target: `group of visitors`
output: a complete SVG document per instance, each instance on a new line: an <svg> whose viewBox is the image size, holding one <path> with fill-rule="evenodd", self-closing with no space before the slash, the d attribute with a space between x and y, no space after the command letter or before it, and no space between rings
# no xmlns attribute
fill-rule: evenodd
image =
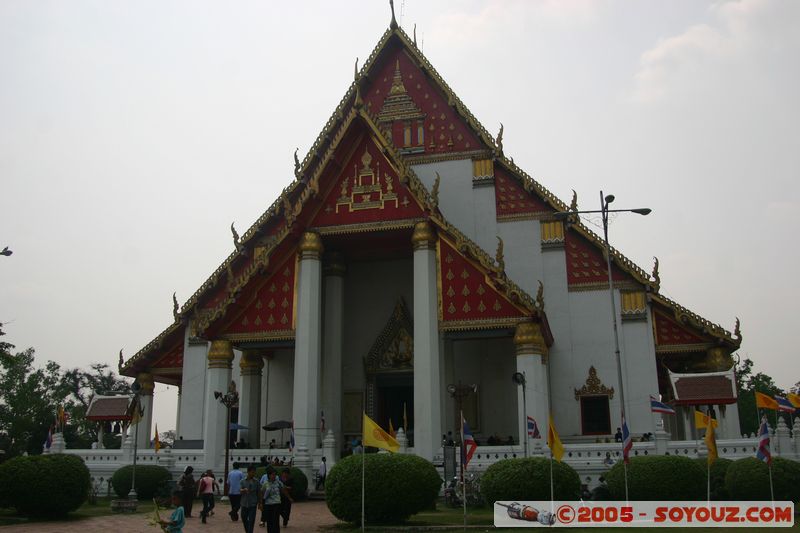
<svg viewBox="0 0 800 533"><path fill-rule="evenodd" d="M276 533L280 531L281 519L285 528L288 524L292 505L290 468L284 468L278 476L278 469L271 465L267 467L266 473L259 479L255 478L256 470L255 464L248 466L246 477L238 463L234 463L232 471L228 475L227 484L231 507L229 514L232 521L239 521L240 511L245 533L253 533L257 511L261 510L259 525L266 528L267 533ZM207 523L208 516L213 516L215 503L214 494L219 494L220 489L212 471L207 469L196 482L193 476L193 467L187 466L177 484L177 488L173 493L172 503L176 507L169 519L160 521L164 530L173 533L182 533L186 518L192 518L192 508L195 497L201 496L203 504L203 509L200 514L202 523ZM324 484L324 473L321 478Z"/></svg>

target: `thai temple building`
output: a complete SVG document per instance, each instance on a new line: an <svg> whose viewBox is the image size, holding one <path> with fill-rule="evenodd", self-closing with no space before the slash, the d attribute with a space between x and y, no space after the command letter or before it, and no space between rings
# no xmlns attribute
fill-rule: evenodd
<svg viewBox="0 0 800 533"><path fill-rule="evenodd" d="M393 20L347 91L303 159L298 159L282 193L240 237L233 227L231 253L181 307L175 302L174 321L119 367L122 374L137 379L144 410L136 448L152 461L154 381L179 387L176 445L170 461L223 470L227 440L246 444L231 453L230 461L283 454L311 472L324 454L334 463L361 435L362 411L383 427L397 429L405 451L441 463L443 434L458 434L461 411L479 444L477 465L505 457L547 452L544 439L528 438L526 417L533 418L544 438L550 412L568 452L585 453L600 472L600 447L616 450L613 436L621 425L621 393L629 429L637 441L644 434L660 435L664 443L695 441L694 409L713 409L719 439L741 439L732 356L742 341L737 322L734 334L661 294L658 263L650 273L611 247L611 292L604 240L581 222L575 197L567 204L517 166L503 147L503 130L494 138L447 85L417 45ZM651 395L673 406L678 414L662 417L651 412ZM610 292L618 327L622 383L618 377ZM282 421L293 424L295 445L289 452L290 429L267 431L264 427ZM239 402L229 410L216 397L235 388ZM649 450L653 442L635 443L634 450ZM525 389L511 377L523 373Z"/></svg>

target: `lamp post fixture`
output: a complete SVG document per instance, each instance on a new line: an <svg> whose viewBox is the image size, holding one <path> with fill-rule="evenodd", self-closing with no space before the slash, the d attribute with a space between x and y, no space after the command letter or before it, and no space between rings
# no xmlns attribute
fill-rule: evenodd
<svg viewBox="0 0 800 533"><path fill-rule="evenodd" d="M515 372L512 376L512 381L519 386L521 385L523 397L523 423L524 433L524 457L528 458L528 440L527 413L526 390L526 378L524 372Z"/></svg>
<svg viewBox="0 0 800 533"><path fill-rule="evenodd" d="M601 210L574 211L560 212L555 213L555 217L559 219L565 219L570 216L580 214L601 213L602 218L607 265L608 281L612 312L612 320L614 336L615 357L617 369L621 408L621 417L624 425L625 421L625 400L622 373L616 307L616 302L614 296L611 265L611 249L608 237L608 223L609 213L620 212L630 212L645 216L650 214L652 210L648 208L622 209L610 209L609 206L615 199L614 195L605 195L600 190ZM627 475L625 481L626 501L628 498Z"/></svg>
<svg viewBox="0 0 800 533"><path fill-rule="evenodd" d="M135 487L135 480L137 459L138 447L138 437L139 427L141 420L142 413L140 401L141 385L138 381L135 380L131 388L134 394L132 405L132 418L137 420L135 424L134 435L134 448L132 470L131 488L127 499L137 501L138 497Z"/></svg>
<svg viewBox="0 0 800 533"><path fill-rule="evenodd" d="M225 447L225 459L223 484L224 488L224 495L228 494L227 480L229 471L230 436L230 430L231 408L238 403L239 396L234 383L232 381L226 394L218 391L214 391L214 398L220 402L226 409L226 420L224 437Z"/></svg>

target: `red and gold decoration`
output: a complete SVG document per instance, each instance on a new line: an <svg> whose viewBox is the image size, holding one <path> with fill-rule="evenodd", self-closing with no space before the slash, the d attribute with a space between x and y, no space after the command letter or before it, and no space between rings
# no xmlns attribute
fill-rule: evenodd
<svg viewBox="0 0 800 533"><path fill-rule="evenodd" d="M570 231L565 234L566 263L569 289L583 289L590 290L608 287L608 277L606 261L601 250L574 232ZM628 275L612 264L612 278L614 282L622 282L632 280Z"/></svg>
<svg viewBox="0 0 800 533"><path fill-rule="evenodd" d="M498 220L511 219L538 218L550 214L555 211L539 198L525 190L517 179L511 177L503 167L496 165L494 173L495 181L496 214Z"/></svg>
<svg viewBox="0 0 800 533"><path fill-rule="evenodd" d="M396 48L387 54L380 65L369 76L374 81L366 88L364 100L368 111L377 116L379 121L392 131L392 142L399 149L413 153L438 154L472 151L484 148L471 128L449 103L447 98L402 48Z"/></svg>
<svg viewBox="0 0 800 533"><path fill-rule="evenodd" d="M705 339L692 332L690 328L680 323L673 318L660 311L654 310L653 315L656 334L656 344L660 346L671 345L707 344L711 339Z"/></svg>
<svg viewBox="0 0 800 533"><path fill-rule="evenodd" d="M498 326L515 324L528 315L528 311L510 301L507 296L497 289L489 271L481 268L479 264L467 258L457 250L455 246L445 238L439 238L439 269L441 293L440 302L440 318L444 329L471 329L494 325Z"/></svg>

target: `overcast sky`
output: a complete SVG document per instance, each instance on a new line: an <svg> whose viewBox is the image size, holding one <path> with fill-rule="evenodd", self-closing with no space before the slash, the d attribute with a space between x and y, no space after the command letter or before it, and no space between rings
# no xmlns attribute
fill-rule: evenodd
<svg viewBox="0 0 800 533"><path fill-rule="evenodd" d="M243 233L293 178L293 149L306 153L351 82L354 58L366 59L390 22L388 2L61 1L0 1L0 243L15 253L0 259L0 323L16 348L36 347L38 361L53 360L68 368L103 361L115 367L120 347L129 358L172 321L172 292L182 304L232 250L230 221ZM652 207L650 217L622 216L610 228L612 243L649 272L655 255L661 262L662 293L730 331L739 315L744 339L740 353L786 388L800 381L800 358L795 347L800 186L800 2L753 0L731 2L671 1L446 1L395 0L399 21L410 35L416 23L418 41L434 66L488 130L495 134L503 121L505 154L567 203L576 189L581 209L597 208L599 189L616 194L618 207ZM156 386L156 420L161 431L175 427L175 391Z"/></svg>

